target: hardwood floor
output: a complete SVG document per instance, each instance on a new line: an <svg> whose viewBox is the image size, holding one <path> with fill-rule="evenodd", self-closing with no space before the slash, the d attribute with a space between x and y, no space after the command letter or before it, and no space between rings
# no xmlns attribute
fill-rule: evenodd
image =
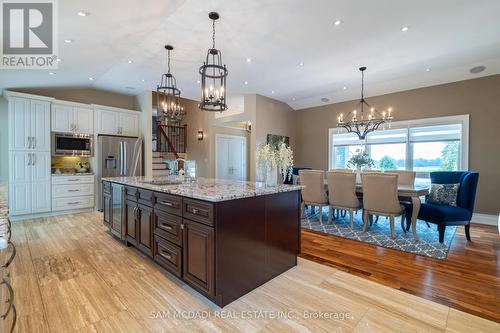
<svg viewBox="0 0 500 333"><path fill-rule="evenodd" d="M492 226L472 225L471 230L472 242L466 242L463 226L458 228L449 253L448 260L439 260L375 246L369 244L323 234L302 229L301 246L301 257L319 262L378 283L478 316L500 322L500 238L497 228Z"/></svg>
<svg viewBox="0 0 500 333"><path fill-rule="evenodd" d="M297 266L227 306L222 311L188 286L163 271L150 260L112 238L101 224L101 214L87 213L13 223L13 237L19 253L10 269L18 315L17 332L266 332L379 332L395 330L409 332L500 332L500 325L368 280L332 267L300 258ZM305 235L304 245L311 246L316 242L312 235ZM321 314L321 318L309 318Z"/></svg>

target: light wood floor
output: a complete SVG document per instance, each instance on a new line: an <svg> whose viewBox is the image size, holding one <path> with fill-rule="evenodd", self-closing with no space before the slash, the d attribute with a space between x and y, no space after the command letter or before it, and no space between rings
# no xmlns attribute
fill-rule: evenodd
<svg viewBox="0 0 500 333"><path fill-rule="evenodd" d="M339 270L303 259L299 259L299 265L224 308L224 312L187 286L160 270L154 263L110 237L100 223L100 214L88 213L14 223L14 241L18 250L18 255L11 269L11 274L19 317L17 332L250 332L389 332L393 331L410 332L418 331L441 332L500 332L500 325L400 291ZM209 318L167 318L167 313L190 316L192 312L181 312L190 311ZM321 313L331 318L309 319L305 316Z"/></svg>

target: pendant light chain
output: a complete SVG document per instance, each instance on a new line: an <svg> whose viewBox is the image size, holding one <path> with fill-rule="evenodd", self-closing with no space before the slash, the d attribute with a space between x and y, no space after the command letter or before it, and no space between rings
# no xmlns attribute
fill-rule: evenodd
<svg viewBox="0 0 500 333"><path fill-rule="evenodd" d="M211 48L215 49L215 20L212 20L213 24L213 35L212 33L213 47Z"/></svg>
<svg viewBox="0 0 500 333"><path fill-rule="evenodd" d="M167 73L170 74L170 50L167 50Z"/></svg>

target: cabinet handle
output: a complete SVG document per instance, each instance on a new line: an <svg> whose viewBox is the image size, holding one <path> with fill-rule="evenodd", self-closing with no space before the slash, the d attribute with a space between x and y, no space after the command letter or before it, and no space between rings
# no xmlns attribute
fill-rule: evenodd
<svg viewBox="0 0 500 333"><path fill-rule="evenodd" d="M162 251L160 254L160 255L165 258L169 260L172 260L172 255L163 253Z"/></svg>
<svg viewBox="0 0 500 333"><path fill-rule="evenodd" d="M31 153L28 153L28 166L29 166L33 165L31 163L32 157Z"/></svg>
<svg viewBox="0 0 500 333"><path fill-rule="evenodd" d="M68 192L78 192L81 190L75 189L71 190L68 190Z"/></svg>
<svg viewBox="0 0 500 333"><path fill-rule="evenodd" d="M36 142L36 137L32 137L33 147L31 148L35 149L36 148L37 140Z"/></svg>
<svg viewBox="0 0 500 333"><path fill-rule="evenodd" d="M193 208L192 211L193 214L198 214L199 210L195 208Z"/></svg>
<svg viewBox="0 0 500 333"><path fill-rule="evenodd" d="M160 204L171 207L173 206L173 203L169 202L161 201L158 203Z"/></svg>
<svg viewBox="0 0 500 333"><path fill-rule="evenodd" d="M173 228L171 226L167 225L163 225L166 230L173 230Z"/></svg>
<svg viewBox="0 0 500 333"><path fill-rule="evenodd" d="M72 182L76 181L80 181L80 179L67 179L67 181L71 181Z"/></svg>
<svg viewBox="0 0 500 333"><path fill-rule="evenodd" d="M66 204L71 205L81 204L79 203L81 202L69 202Z"/></svg>
<svg viewBox="0 0 500 333"><path fill-rule="evenodd" d="M34 166L36 163L36 154L34 153L32 153L33 157L32 165Z"/></svg>
<svg viewBox="0 0 500 333"><path fill-rule="evenodd" d="M180 227L181 230L185 229L184 228L184 224L181 224Z"/></svg>
<svg viewBox="0 0 500 333"><path fill-rule="evenodd" d="M32 144L31 143L31 136L29 136L27 137L28 141L28 149L31 149Z"/></svg>

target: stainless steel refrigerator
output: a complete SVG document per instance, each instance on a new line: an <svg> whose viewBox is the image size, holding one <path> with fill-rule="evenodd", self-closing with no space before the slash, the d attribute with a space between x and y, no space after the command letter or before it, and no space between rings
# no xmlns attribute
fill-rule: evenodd
<svg viewBox="0 0 500 333"><path fill-rule="evenodd" d="M102 212L102 188L101 179L107 177L129 177L142 175L142 157L143 143L142 139L135 137L125 137L105 135L99 135L97 145L97 164L98 192L98 209Z"/></svg>

